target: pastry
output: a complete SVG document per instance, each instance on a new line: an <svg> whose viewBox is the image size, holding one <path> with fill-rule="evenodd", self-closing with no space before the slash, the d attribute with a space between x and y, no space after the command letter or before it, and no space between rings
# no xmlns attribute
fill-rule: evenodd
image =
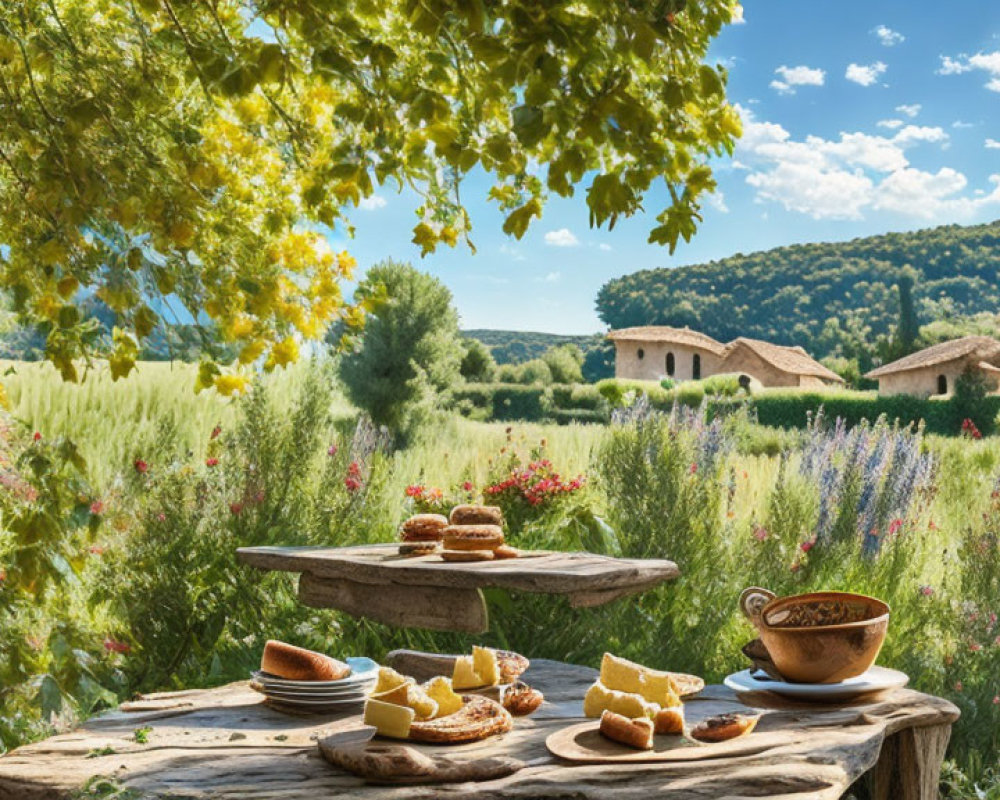
<svg viewBox="0 0 1000 800"><path fill-rule="evenodd" d="M516 549L508 545L504 544L493 550L494 558L498 560L518 558L520 556L520 552Z"/></svg>
<svg viewBox="0 0 1000 800"><path fill-rule="evenodd" d="M525 716L531 714L540 707L544 699L543 695L540 691L533 689L525 683L518 681L510 686L502 693L502 706L515 716Z"/></svg>
<svg viewBox="0 0 1000 800"><path fill-rule="evenodd" d="M504 544L504 535L501 527L494 525L450 525L444 529L443 538L444 548L451 550L493 550Z"/></svg>
<svg viewBox="0 0 1000 800"><path fill-rule="evenodd" d="M657 705L646 701L639 693L631 693L608 689L599 679L588 690L584 699L583 709L585 716L593 718L600 717L604 711L611 711L632 719L639 717L652 718L659 709Z"/></svg>
<svg viewBox="0 0 1000 800"><path fill-rule="evenodd" d="M412 680L402 675L395 670L387 666L383 666L379 668L376 685L371 692L372 695L379 695L409 683Z"/></svg>
<svg viewBox="0 0 1000 800"><path fill-rule="evenodd" d="M499 682L504 684L512 683L530 667L530 661L524 656L512 651L504 650L496 650L497 658L500 674Z"/></svg>
<svg viewBox="0 0 1000 800"><path fill-rule="evenodd" d="M662 708L656 713L653 719L654 731L657 735L672 734L683 734L684 730L684 709L682 704L674 707Z"/></svg>
<svg viewBox="0 0 1000 800"><path fill-rule="evenodd" d="M460 710L452 714L424 722L414 721L409 729L409 738L413 741L433 743L450 744L478 741L492 735L510 731L513 726L512 715L498 703L488 698L476 695L463 696L464 704Z"/></svg>
<svg viewBox="0 0 1000 800"><path fill-rule="evenodd" d="M449 550L447 549L440 552L442 559L449 562L465 562L488 561L494 560L494 555L492 551L488 550Z"/></svg>
<svg viewBox="0 0 1000 800"><path fill-rule="evenodd" d="M306 681L336 681L347 677L351 671L347 664L326 655L278 641L268 640L265 645L261 661L261 671L287 680Z"/></svg>
<svg viewBox="0 0 1000 800"><path fill-rule="evenodd" d="M448 525L447 518L439 514L417 514L403 522L400 531L400 538L404 541L440 541L443 531Z"/></svg>
<svg viewBox="0 0 1000 800"><path fill-rule="evenodd" d="M400 556L413 557L428 555L435 553L438 549L438 542L429 540L427 541L405 542L399 545L398 551Z"/></svg>
<svg viewBox="0 0 1000 800"><path fill-rule="evenodd" d="M450 514L449 521L451 525L479 525L484 524L502 526L504 521L501 509L495 506L488 506L464 504L453 508Z"/></svg>
<svg viewBox="0 0 1000 800"><path fill-rule="evenodd" d="M423 684L423 688L429 698L435 701L438 705L437 717L447 716L460 710L463 704L462 698L454 691L452 682L449 678L442 676L437 676Z"/></svg>
<svg viewBox="0 0 1000 800"><path fill-rule="evenodd" d="M652 749L654 728L652 722L647 718L643 717L634 719L606 710L602 714L599 730L602 735L612 740L636 749Z"/></svg>
<svg viewBox="0 0 1000 800"><path fill-rule="evenodd" d="M692 728L690 732L690 737L705 742L719 742L731 739L750 733L756 725L759 717L735 713L730 713L706 719Z"/></svg>

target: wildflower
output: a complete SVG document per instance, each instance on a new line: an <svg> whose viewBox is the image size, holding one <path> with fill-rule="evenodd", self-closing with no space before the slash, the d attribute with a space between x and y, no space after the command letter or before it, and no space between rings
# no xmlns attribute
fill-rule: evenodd
<svg viewBox="0 0 1000 800"><path fill-rule="evenodd" d="M982 645L978 643L972 643L969 647L970 652L978 652L982 650Z"/></svg>
<svg viewBox="0 0 1000 800"><path fill-rule="evenodd" d="M429 490L428 494L428 498L432 501L439 501L443 499L443 491L439 488L436 487Z"/></svg>
<svg viewBox="0 0 1000 800"><path fill-rule="evenodd" d="M109 637L106 637L103 644L105 649L107 652L126 653L130 651L130 646L128 643L116 640Z"/></svg>
<svg viewBox="0 0 1000 800"><path fill-rule="evenodd" d="M406 487L405 493L408 497L415 498L421 497L426 489L422 485L414 484Z"/></svg>
<svg viewBox="0 0 1000 800"><path fill-rule="evenodd" d="M221 425L217 425L213 429L210 434L210 439L214 440L221 434L222 430Z"/></svg>
<svg viewBox="0 0 1000 800"><path fill-rule="evenodd" d="M474 484L470 481L465 481L462 485L462 487L465 492L470 492L474 490Z"/></svg>
<svg viewBox="0 0 1000 800"><path fill-rule="evenodd" d="M0 569L0 584L1 584L6 581L7 575L7 573L5 569Z"/></svg>
<svg viewBox="0 0 1000 800"><path fill-rule="evenodd" d="M888 532L889 536L895 535L901 528L903 524L903 520L899 518L896 518L891 521L889 525Z"/></svg>
<svg viewBox="0 0 1000 800"><path fill-rule="evenodd" d="M353 492L357 491L361 488L362 484L359 478L349 474L344 478L344 484L348 491Z"/></svg>
<svg viewBox="0 0 1000 800"><path fill-rule="evenodd" d="M33 435L33 440L37 442L38 441L42 440L42 436L39 431L35 431Z"/></svg>
<svg viewBox="0 0 1000 800"><path fill-rule="evenodd" d="M145 474L148 470L148 466L147 462L142 459L136 459L134 462L134 467L137 472L141 474Z"/></svg>
<svg viewBox="0 0 1000 800"><path fill-rule="evenodd" d="M243 504L238 501L230 503L229 507L231 512L234 516L239 516L243 509Z"/></svg>
<svg viewBox="0 0 1000 800"><path fill-rule="evenodd" d="M799 561L794 561L790 567L791 572L797 572L801 569L801 565Z"/></svg>
<svg viewBox="0 0 1000 800"><path fill-rule="evenodd" d="M348 474L351 476L356 478L360 476L361 472L360 466L357 461L352 461L348 467Z"/></svg>
<svg viewBox="0 0 1000 800"><path fill-rule="evenodd" d="M808 553L812 549L815 544L815 540L808 540L801 543L800 548L804 553Z"/></svg>
<svg viewBox="0 0 1000 800"><path fill-rule="evenodd" d="M963 684L961 680L955 682L954 688L956 692L962 692L963 690Z"/></svg>
<svg viewBox="0 0 1000 800"><path fill-rule="evenodd" d="M332 457L336 456L337 452L338 452L338 448L336 444L331 444L327 451L328 456Z"/></svg>
<svg viewBox="0 0 1000 800"><path fill-rule="evenodd" d="M764 526L758 526L753 529L752 535L756 540L762 542L766 540L769 536L769 532Z"/></svg>
<svg viewBox="0 0 1000 800"><path fill-rule="evenodd" d="M695 463L691 463L689 470L690 474L695 474L697 470L697 464Z"/></svg>
<svg viewBox="0 0 1000 800"><path fill-rule="evenodd" d="M104 546L92 545L87 548L87 550L90 554L100 556L104 554L105 550Z"/></svg>
<svg viewBox="0 0 1000 800"><path fill-rule="evenodd" d="M1000 695L995 695L992 701L993 705L1000 705Z"/></svg>
<svg viewBox="0 0 1000 800"><path fill-rule="evenodd" d="M921 594L926 597L933 596L934 592L933 588L927 585L923 585L925 586L921 586L919 590Z"/></svg>
<svg viewBox="0 0 1000 800"><path fill-rule="evenodd" d="M157 520L160 522L164 522L166 521L166 517L165 513L161 512L160 511L157 515Z"/></svg>
<svg viewBox="0 0 1000 800"><path fill-rule="evenodd" d="M218 457L208 457L205 462L207 467L214 467L218 465L219 461Z"/></svg>
<svg viewBox="0 0 1000 800"><path fill-rule="evenodd" d="M89 506L90 513L94 515L100 515L104 510L104 506L103 502L99 499L95 499Z"/></svg>

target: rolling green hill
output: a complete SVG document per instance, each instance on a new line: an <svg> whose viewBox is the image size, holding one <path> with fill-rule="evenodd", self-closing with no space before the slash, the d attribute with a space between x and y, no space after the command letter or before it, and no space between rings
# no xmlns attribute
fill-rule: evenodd
<svg viewBox="0 0 1000 800"><path fill-rule="evenodd" d="M1000 310L1000 220L989 224L966 227L953 225L905 233L895 233L842 242L796 245L685 267L644 270L608 282L598 293L598 314L612 329L647 324L690 326L724 342L741 335L784 344L799 344L818 357L851 354L850 341L872 343L892 333L900 316L896 280L903 265L912 265L918 276L913 292L920 324Z"/></svg>

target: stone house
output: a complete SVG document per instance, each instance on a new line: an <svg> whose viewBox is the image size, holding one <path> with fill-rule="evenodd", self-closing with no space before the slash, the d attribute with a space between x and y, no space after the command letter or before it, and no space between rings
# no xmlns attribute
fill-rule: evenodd
<svg viewBox="0 0 1000 800"><path fill-rule="evenodd" d="M700 332L663 326L644 326L610 331L606 337L614 342L616 351L615 374L619 379L660 380L667 378L679 381L704 378L719 374L738 374L767 387L773 386L815 388L843 381L839 376L814 360L800 347L786 347L758 340L740 337L727 344L723 344Z"/></svg>
<svg viewBox="0 0 1000 800"><path fill-rule="evenodd" d="M909 394L922 396L947 395L953 392L956 379L969 367L984 374L995 392L1000 378L1000 341L984 336L968 336L932 346L870 371L864 377L879 380L879 395Z"/></svg>

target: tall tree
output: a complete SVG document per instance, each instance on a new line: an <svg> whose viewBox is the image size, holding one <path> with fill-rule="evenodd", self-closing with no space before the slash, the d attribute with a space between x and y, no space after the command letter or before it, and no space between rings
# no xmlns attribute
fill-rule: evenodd
<svg viewBox="0 0 1000 800"><path fill-rule="evenodd" d="M119 315L111 366L116 377L130 372L141 340L180 307L240 349L239 362L275 367L296 359L301 338L320 338L333 320L358 326L364 310L347 305L340 289L355 265L349 255L331 253L315 223L350 233L349 210L385 183L412 187L423 196L412 238L424 254L469 237L470 223L457 189L464 175L478 167L495 178L488 195L505 212L504 231L518 238L541 213L547 191L568 197L584 181L591 225L605 225L636 212L653 181L665 182L670 203L660 212L649 239L671 246L695 233L702 195L714 187L708 156L732 149L740 121L725 99L725 70L703 64L709 42L732 17L737 0L506 1L384 0L7 0L0 7L0 287L11 292L18 312L43 326L48 356L69 380L77 378L74 359L87 351L86 327L72 300L79 292L95 293ZM232 392L242 381L206 361L199 383Z"/></svg>
<svg viewBox="0 0 1000 800"><path fill-rule="evenodd" d="M453 307L451 293L439 280L406 264L389 260L372 267L357 290L360 295L377 299L358 348L340 359L340 374L350 399L369 414L375 422L407 437L428 410L439 407L451 389L462 381L460 367L465 351L460 338L457 313Z"/></svg>
<svg viewBox="0 0 1000 800"><path fill-rule="evenodd" d="M899 299L899 321L896 333L896 344L899 357L912 353L917 349L917 341L920 335L920 328L913 297L913 289L918 277L917 272L909 265L905 265L900 272L897 282L897 288Z"/></svg>

